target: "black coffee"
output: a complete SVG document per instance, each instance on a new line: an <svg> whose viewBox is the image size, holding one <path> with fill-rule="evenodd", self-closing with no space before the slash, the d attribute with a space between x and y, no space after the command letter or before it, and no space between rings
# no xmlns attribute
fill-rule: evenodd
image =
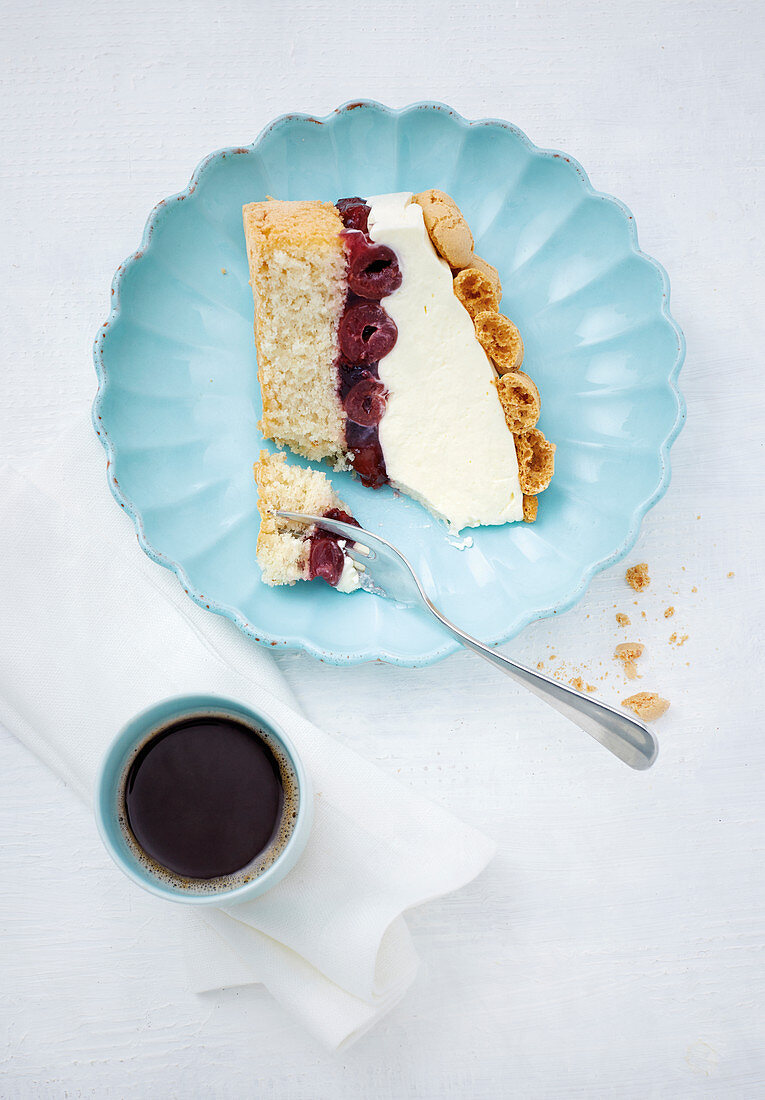
<svg viewBox="0 0 765 1100"><path fill-rule="evenodd" d="M124 790L124 802L128 826L140 849L155 863L172 874L189 879L213 879L232 875L252 865L285 831L285 778L288 788L287 803L294 802L294 786L267 738L241 720L225 715L202 715L180 719L160 730L139 750L127 773Z"/></svg>

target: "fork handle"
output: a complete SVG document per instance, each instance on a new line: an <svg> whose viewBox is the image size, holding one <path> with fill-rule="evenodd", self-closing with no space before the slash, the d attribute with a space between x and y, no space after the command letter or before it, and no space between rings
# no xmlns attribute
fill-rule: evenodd
<svg viewBox="0 0 765 1100"><path fill-rule="evenodd" d="M490 648L463 631L444 616L429 599L425 597L429 609L449 632L466 647L527 688L569 719L626 764L637 770L645 770L653 764L658 752L658 743L649 728L643 723L611 706L514 661Z"/></svg>

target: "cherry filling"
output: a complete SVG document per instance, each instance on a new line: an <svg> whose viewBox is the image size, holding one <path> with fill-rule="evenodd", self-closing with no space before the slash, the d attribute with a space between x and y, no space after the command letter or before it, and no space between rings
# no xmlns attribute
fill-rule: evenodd
<svg viewBox="0 0 765 1100"><path fill-rule="evenodd" d="M370 377L378 378L377 363L357 364L350 362L341 355L337 364L338 372L338 390L340 398L343 403L350 390L359 382Z"/></svg>
<svg viewBox="0 0 765 1100"><path fill-rule="evenodd" d="M360 528L360 524L349 514L343 510L336 508L331 508L323 514L325 518L349 524L354 526Z"/></svg>
<svg viewBox="0 0 765 1100"><path fill-rule="evenodd" d="M339 324L338 338L342 355L352 363L365 364L378 361L391 351L397 340L397 329L395 324L380 305L376 302L357 299L353 302L347 302Z"/></svg>
<svg viewBox="0 0 765 1100"><path fill-rule="evenodd" d="M360 231L366 235L368 228L368 217L370 210L362 198L356 197L339 199L336 206L346 228Z"/></svg>
<svg viewBox="0 0 765 1100"><path fill-rule="evenodd" d="M345 558L340 542L340 537L318 526L310 537L309 564L309 575L311 579L322 578L335 588L339 582L344 568ZM333 508L324 513L326 518L333 519L359 527L358 521L341 509Z"/></svg>
<svg viewBox="0 0 765 1100"><path fill-rule="evenodd" d="M353 456L353 465L364 486L377 489L387 483L388 479L377 426L361 426L349 420L346 423L346 442Z"/></svg>
<svg viewBox="0 0 765 1100"><path fill-rule="evenodd" d="M344 567L344 555L335 537L326 533L316 534L311 539L309 558L309 572L311 579L319 577L334 587L339 583Z"/></svg>
<svg viewBox="0 0 765 1100"><path fill-rule="evenodd" d="M348 295L339 326L338 391L346 413L345 434L353 465L365 486L378 488L388 481L377 426L384 415L388 394L379 378L378 363L395 345L398 333L395 324L379 303L401 286L402 277L397 256L393 250L370 240L368 229L369 208L360 197L340 199L336 205L344 224L343 238L348 258Z"/></svg>
<svg viewBox="0 0 765 1100"><path fill-rule="evenodd" d="M345 410L349 421L364 427L370 427L378 425L384 413L387 399L387 392L379 379L370 375L356 383L349 391L344 402Z"/></svg>
<svg viewBox="0 0 765 1100"><path fill-rule="evenodd" d="M351 291L363 298L377 301L395 291L401 285L402 277L395 252L387 246L369 242L365 234L358 231L345 231L344 236L347 251L349 255L348 284Z"/></svg>

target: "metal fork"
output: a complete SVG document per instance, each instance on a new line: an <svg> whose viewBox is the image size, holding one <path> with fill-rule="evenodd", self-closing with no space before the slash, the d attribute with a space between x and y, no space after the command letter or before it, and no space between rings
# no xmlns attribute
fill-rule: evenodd
<svg viewBox="0 0 765 1100"><path fill-rule="evenodd" d="M316 524L348 541L344 551L361 567L360 580L362 588L373 594L389 598L400 604L425 608L463 645L527 688L573 722L626 764L637 770L645 770L653 764L658 752L658 743L649 728L642 722L607 704L514 661L483 644L448 620L434 604L405 556L386 539L353 525L319 516L277 510L275 515L306 524Z"/></svg>

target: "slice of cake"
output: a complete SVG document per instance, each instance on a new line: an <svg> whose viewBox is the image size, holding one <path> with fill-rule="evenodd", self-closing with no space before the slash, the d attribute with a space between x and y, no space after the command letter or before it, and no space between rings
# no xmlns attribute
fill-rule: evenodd
<svg viewBox="0 0 765 1100"><path fill-rule="evenodd" d="M364 484L375 488L389 482L443 518L452 530L536 518L536 497L552 478L554 448L536 427L541 401L534 383L521 369L524 346L516 326L497 311L502 292L497 271L474 254L471 232L453 201L439 191L344 199L337 203L268 201L244 206L244 222L255 307L255 333L263 409L262 434L308 458L329 460L336 468L353 467Z"/></svg>
<svg viewBox="0 0 765 1100"><path fill-rule="evenodd" d="M272 586L293 584L297 581L321 578L341 592L351 592L359 587L359 568L346 553L346 542L316 525L309 527L291 522L275 515L275 509L319 515L357 525L333 490L323 473L288 465L283 454L269 454L263 451L254 467L254 473L259 492L258 506L261 519L256 551L264 582Z"/></svg>
<svg viewBox="0 0 765 1100"><path fill-rule="evenodd" d="M337 395L338 326L347 295L347 258L340 217L336 208L329 203L268 201L244 206L244 223L255 308L255 324L259 378L263 401L263 418L260 425L263 435L310 459L328 459L345 465L345 413Z"/></svg>

